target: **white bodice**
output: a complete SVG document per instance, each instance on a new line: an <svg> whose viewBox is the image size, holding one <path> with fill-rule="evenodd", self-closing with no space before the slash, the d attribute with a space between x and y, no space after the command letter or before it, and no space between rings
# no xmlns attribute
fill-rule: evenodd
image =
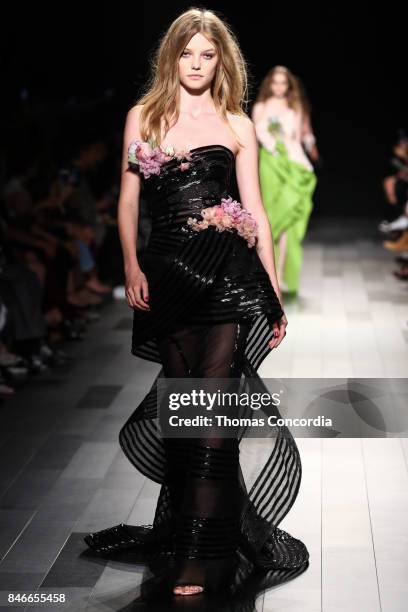
<svg viewBox="0 0 408 612"><path fill-rule="evenodd" d="M279 112L271 112L265 113L265 116L257 122L263 133L268 130L269 121L272 119L279 121L282 129L281 139L285 145L290 159L303 165L310 170L314 169L302 145L302 118L301 113L291 108L287 109ZM274 140L273 135L269 136Z"/></svg>

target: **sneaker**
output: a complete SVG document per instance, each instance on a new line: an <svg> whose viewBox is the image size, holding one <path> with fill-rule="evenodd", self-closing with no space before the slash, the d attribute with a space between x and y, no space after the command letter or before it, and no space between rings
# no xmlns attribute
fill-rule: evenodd
<svg viewBox="0 0 408 612"><path fill-rule="evenodd" d="M20 364L22 359L20 356L7 352L3 352L1 353L0 354L0 366L6 366L4 367Z"/></svg>
<svg viewBox="0 0 408 612"><path fill-rule="evenodd" d="M385 220L381 222L378 226L379 230L384 233L388 233L392 231L403 231L408 229L408 216L402 215L390 223Z"/></svg>
<svg viewBox="0 0 408 612"><path fill-rule="evenodd" d="M48 370L48 366L42 359L39 354L35 354L28 355L27 360L29 372L33 374L39 374L44 372Z"/></svg>
<svg viewBox="0 0 408 612"><path fill-rule="evenodd" d="M113 293L114 298L120 300L126 299L125 288L124 286L118 286L114 288Z"/></svg>

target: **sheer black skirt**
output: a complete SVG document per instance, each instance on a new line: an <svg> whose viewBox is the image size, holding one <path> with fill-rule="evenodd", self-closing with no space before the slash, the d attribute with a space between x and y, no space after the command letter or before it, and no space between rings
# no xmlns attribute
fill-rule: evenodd
<svg viewBox="0 0 408 612"><path fill-rule="evenodd" d="M174 555L173 584L199 584L212 591L233 580L236 562L235 554L239 539L239 525L244 505L239 476L239 443L236 437L223 438L209 434L207 438L168 438L164 440L166 471L163 493L170 499L166 521L173 533ZM173 378L226 378L240 376L245 345L250 327L245 322L213 325L190 325L163 338L158 343L165 376Z"/></svg>

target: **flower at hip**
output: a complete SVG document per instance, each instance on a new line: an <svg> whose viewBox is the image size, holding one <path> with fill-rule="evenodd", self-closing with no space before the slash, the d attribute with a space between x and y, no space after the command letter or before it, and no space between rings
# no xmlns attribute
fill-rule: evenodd
<svg viewBox="0 0 408 612"><path fill-rule="evenodd" d="M218 232L228 231L235 231L247 241L249 249L256 245L258 224L248 211L242 208L241 204L230 197L227 198L222 198L220 204L205 208L200 211L203 220L198 220L192 217L187 218L187 223L194 231L201 231L213 225Z"/></svg>
<svg viewBox="0 0 408 612"><path fill-rule="evenodd" d="M130 168L140 170L144 177L148 178L152 175L159 175L161 170L161 166L171 160L175 159L181 163L175 169L179 169L183 171L188 169L192 158L190 151L186 149L176 152L174 147L161 147L151 140L148 141L132 140L128 148L128 163Z"/></svg>

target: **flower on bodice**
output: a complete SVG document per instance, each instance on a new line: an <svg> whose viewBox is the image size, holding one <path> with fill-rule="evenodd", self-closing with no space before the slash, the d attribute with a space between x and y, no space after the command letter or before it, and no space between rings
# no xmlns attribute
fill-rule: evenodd
<svg viewBox="0 0 408 612"><path fill-rule="evenodd" d="M270 116L272 117L268 117L268 122L267 127L268 131L271 135L276 137L283 136L284 132L283 129L282 124L278 117L274 116Z"/></svg>
<svg viewBox="0 0 408 612"><path fill-rule="evenodd" d="M220 204L205 208L199 211L204 220L200 221L191 217L187 218L187 223L194 231L201 231L207 228L211 225L215 227L217 231L221 232L226 231L235 231L248 242L248 248L252 248L257 243L257 234L258 224L248 211L242 208L241 204L230 197L226 198L222 198Z"/></svg>
<svg viewBox="0 0 408 612"><path fill-rule="evenodd" d="M179 169L182 171L187 170L192 159L190 151L185 149L176 152L174 147L163 147L158 145L152 140L146 141L136 140L132 140L128 148L128 164L133 169L139 169L145 178L149 178L152 175L159 175L161 170L161 166L171 160L175 159L181 163L175 169Z"/></svg>

